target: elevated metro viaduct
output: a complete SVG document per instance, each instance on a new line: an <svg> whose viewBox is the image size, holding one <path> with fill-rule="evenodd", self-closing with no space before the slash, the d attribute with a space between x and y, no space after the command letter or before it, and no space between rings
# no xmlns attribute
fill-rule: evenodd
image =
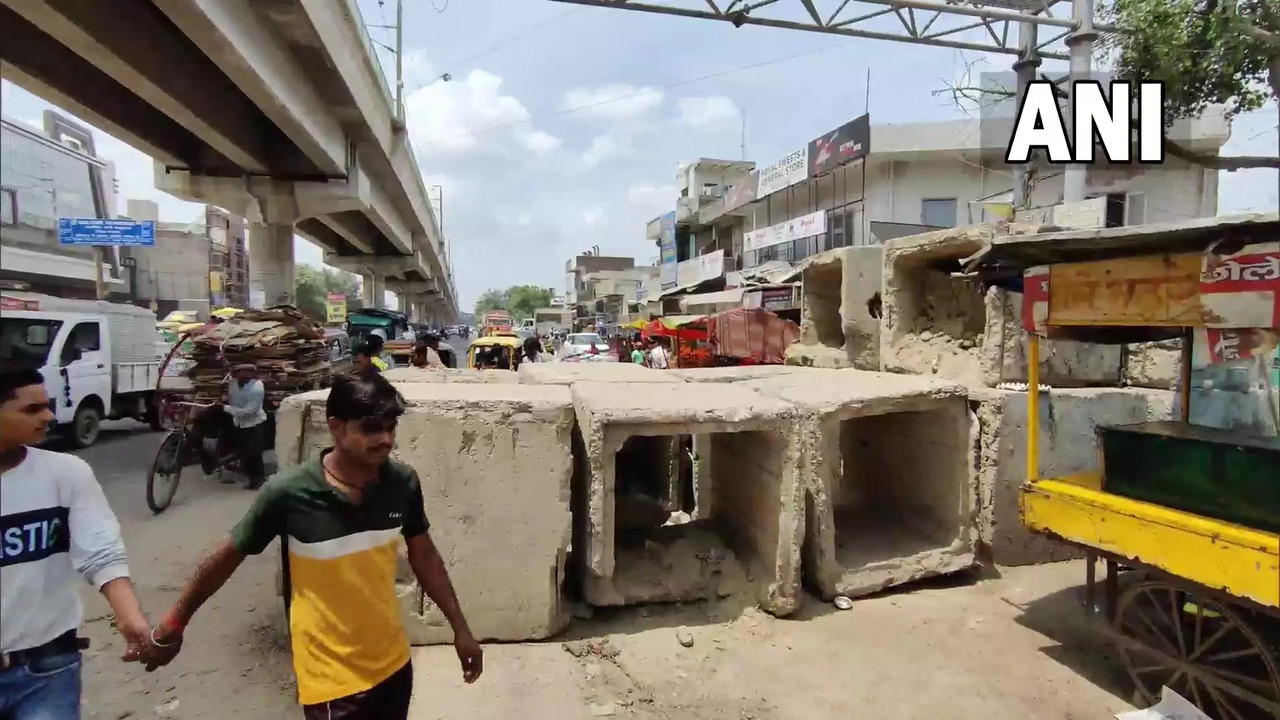
<svg viewBox="0 0 1280 720"><path fill-rule="evenodd" d="M405 129L402 110L380 69L353 0L0 0L0 26L6 30L0 46L0 74L153 157L157 187L182 199L221 206L250 220L250 295L267 304L294 300L294 233L321 245L336 266L363 273L369 299L382 305L380 288L390 279L422 291L402 301L421 314L448 320L458 312L442 236Z"/></svg>

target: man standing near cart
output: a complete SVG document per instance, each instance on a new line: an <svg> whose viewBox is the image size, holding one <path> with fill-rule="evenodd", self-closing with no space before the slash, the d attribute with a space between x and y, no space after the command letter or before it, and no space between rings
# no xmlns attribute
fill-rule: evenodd
<svg viewBox="0 0 1280 720"><path fill-rule="evenodd" d="M241 462L241 468L248 479L248 489L258 489L266 480L265 464L263 458L267 440L264 436L268 419L265 409L265 385L258 378L257 367L250 362L234 366L228 388L228 404L222 407L231 418L233 447Z"/></svg>

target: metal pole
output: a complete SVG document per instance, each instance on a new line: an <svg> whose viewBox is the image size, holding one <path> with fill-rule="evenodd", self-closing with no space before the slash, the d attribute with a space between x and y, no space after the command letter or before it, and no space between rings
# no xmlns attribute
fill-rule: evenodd
<svg viewBox="0 0 1280 720"><path fill-rule="evenodd" d="M93 246L94 253L95 275L95 295L96 299L100 300L104 299L106 294L103 273L104 268L103 255L104 249L99 246Z"/></svg>
<svg viewBox="0 0 1280 720"><path fill-rule="evenodd" d="M1094 0L1072 0L1072 19L1079 23L1078 28L1064 40L1069 49L1069 100L1074 101L1075 86L1077 82L1090 79L1093 42L1098 36L1093 24ZM1066 167L1065 172L1063 202L1079 202L1086 199L1087 183L1087 165L1071 164ZM1073 121L1066 124L1068 128L1074 127L1074 114L1069 103L1067 111Z"/></svg>
<svg viewBox="0 0 1280 720"><path fill-rule="evenodd" d="M396 9L395 44L396 68L396 107L397 119L403 124L405 120L403 97L404 84L403 79L403 0L397 0Z"/></svg>
<svg viewBox="0 0 1280 720"><path fill-rule="evenodd" d="M1015 102L1020 102L1025 96L1030 82L1034 80L1041 61L1037 50L1038 40L1038 25L1029 22L1019 23L1019 59L1012 65L1016 75L1016 95ZM1030 163L1013 165L1013 193L1012 204L1015 211L1027 208L1030 204L1030 190L1028 180Z"/></svg>

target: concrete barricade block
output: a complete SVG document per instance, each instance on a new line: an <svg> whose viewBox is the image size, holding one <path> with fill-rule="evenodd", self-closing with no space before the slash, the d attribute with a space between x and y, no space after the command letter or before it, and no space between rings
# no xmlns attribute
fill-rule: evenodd
<svg viewBox="0 0 1280 720"><path fill-rule="evenodd" d="M735 382L808 372L809 368L799 367L792 365L751 365L719 367L672 369L664 372L687 382L707 382L712 383Z"/></svg>
<svg viewBox="0 0 1280 720"><path fill-rule="evenodd" d="M1027 393L993 389L973 389L970 396L980 432L979 452L976 463L978 482L977 528L983 559L999 565L1018 566L1076 558L1084 554L1075 547L1026 530L1021 520L1019 491L1026 478ZM1129 388L1055 388L1041 395L1039 476L1047 479L1099 469L1095 431L1098 424L1126 424L1171 418L1174 411L1174 394L1169 391Z"/></svg>
<svg viewBox="0 0 1280 720"><path fill-rule="evenodd" d="M996 288L984 289L980 281L961 272L964 261L984 249L999 235L1034 235L1043 229L1036 224L1002 223L955 228L892 239L885 244L883 305L884 315L880 349L882 369L893 372L932 375L960 381L969 385L994 387L1003 382L1026 382L1026 338L1020 321L1021 295ZM1121 351L1120 347L1055 340L1041 344L1041 380L1058 387L1121 384Z"/></svg>
<svg viewBox="0 0 1280 720"><path fill-rule="evenodd" d="M384 372L383 376L394 383L412 382L417 383L514 384L519 381L516 372L501 370L487 370L442 368L424 369L409 367L391 369Z"/></svg>
<svg viewBox="0 0 1280 720"><path fill-rule="evenodd" d="M526 384L564 385L580 382L678 383L684 380L666 371L653 369L631 363L593 362L560 362L523 364L517 372L519 382Z"/></svg>
<svg viewBox="0 0 1280 720"><path fill-rule="evenodd" d="M976 537L971 525L977 490L973 469L974 441L965 388L958 384L925 377L841 369L791 375L743 383L747 387L794 404L800 413L804 453L798 503L804 502L807 528L803 552L804 576L825 600L840 595L854 597L931 576L966 570L974 565Z"/></svg>
<svg viewBox="0 0 1280 720"><path fill-rule="evenodd" d="M878 245L835 249L806 258L801 274L802 296L801 338L787 350L787 364L828 369L853 368L872 370L880 368L880 315L884 249Z"/></svg>
<svg viewBox="0 0 1280 720"><path fill-rule="evenodd" d="M747 579L734 557L755 568L761 607L780 616L797 609L801 512L794 502L800 451L791 404L760 395L733 383L654 384L583 382L571 385L582 441L582 468L574 486L575 550L584 572L584 597L595 606L706 599L733 593L732 583ZM680 474L686 495L696 495L696 520L680 525L660 507L647 515L636 508L651 507L668 480L662 453L675 436L681 457L706 453L710 471L692 488L692 471Z"/></svg>
<svg viewBox="0 0 1280 720"><path fill-rule="evenodd" d="M409 407L399 423L394 457L415 469L421 481L433 540L441 552L473 631L480 640L519 641L548 638L563 629L570 621L563 587L572 526L570 512L571 438L574 421L571 395L566 387L533 387L514 384L413 383L397 384ZM278 441L283 451L300 460L313 459L330 443L324 412L325 390L288 398L279 409ZM407 567L401 567L399 584L411 643L431 644L452 642L452 634L445 619L420 590Z"/></svg>

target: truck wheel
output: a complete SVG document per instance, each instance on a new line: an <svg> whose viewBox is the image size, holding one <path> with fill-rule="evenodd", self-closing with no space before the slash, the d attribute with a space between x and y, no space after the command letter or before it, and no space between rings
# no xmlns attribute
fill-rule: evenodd
<svg viewBox="0 0 1280 720"><path fill-rule="evenodd" d="M81 403L73 418L70 430L70 439L74 447L81 449L87 448L95 442L99 435L101 428L102 414L92 403Z"/></svg>

